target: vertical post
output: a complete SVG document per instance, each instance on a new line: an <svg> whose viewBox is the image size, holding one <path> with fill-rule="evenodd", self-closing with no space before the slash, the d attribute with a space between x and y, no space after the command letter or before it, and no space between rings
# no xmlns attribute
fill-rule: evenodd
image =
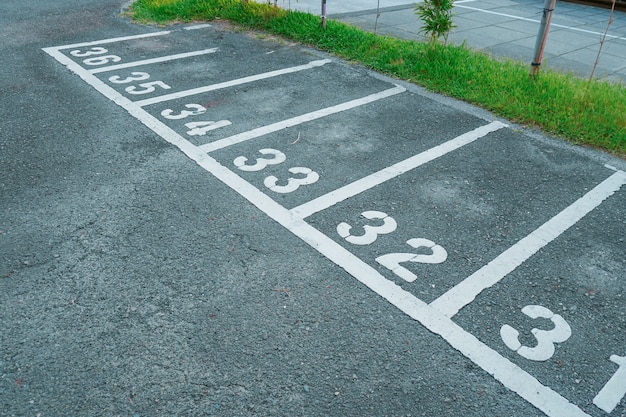
<svg viewBox="0 0 626 417"><path fill-rule="evenodd" d="M322 22L322 26L325 30L326 26L326 0L322 0L322 12L321 16Z"/></svg>
<svg viewBox="0 0 626 417"><path fill-rule="evenodd" d="M531 76L535 76L539 71L541 64L551 20L554 9L555 8L556 0L546 0L544 5L543 14L535 46L534 58L531 64Z"/></svg>

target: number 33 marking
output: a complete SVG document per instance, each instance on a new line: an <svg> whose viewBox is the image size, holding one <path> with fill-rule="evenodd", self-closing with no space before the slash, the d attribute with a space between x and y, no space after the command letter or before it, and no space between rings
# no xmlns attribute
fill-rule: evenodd
<svg viewBox="0 0 626 417"><path fill-rule="evenodd" d="M265 178L264 185L271 190L275 192L284 194L296 191L300 186L313 184L319 180L319 174L309 168L303 167L293 167L288 169L289 173L298 175L298 178L290 177L286 179L287 183L284 185L279 185L280 180L275 176L269 176ZM239 170L251 172L264 170L267 166L280 164L286 161L286 157L283 152L269 148L259 150L259 153L270 157L257 158L255 163L251 165L247 163L248 157L240 156L234 159L233 163Z"/></svg>
<svg viewBox="0 0 626 417"><path fill-rule="evenodd" d="M500 331L501 337L507 347L515 351L524 358L535 361L545 361L549 359L553 356L555 349L554 344L565 342L572 334L569 324L559 315L544 307L537 305L527 305L520 311L532 319L543 318L551 320L554 324L554 328L550 330L541 330L534 327L531 331L537 341L537 346L533 348L521 345L518 338L520 332L508 325L503 325Z"/></svg>

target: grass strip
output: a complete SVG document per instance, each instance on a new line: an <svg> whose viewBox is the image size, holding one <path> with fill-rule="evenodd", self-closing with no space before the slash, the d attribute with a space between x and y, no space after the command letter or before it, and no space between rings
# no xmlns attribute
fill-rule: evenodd
<svg viewBox="0 0 626 417"><path fill-rule="evenodd" d="M337 21L329 20L324 30L321 26L320 19L312 14L286 10L253 1L244 4L241 0L138 0L131 6L130 15L139 22L165 24L176 22L203 21L226 19L245 28L258 29L315 47L345 59L358 62L376 71L423 86L429 90L475 104L516 123L533 126L574 143L604 150L622 157L626 157L626 88L621 84L597 80L587 81L570 74L560 73L543 68L538 77L530 78L527 65L510 60L495 59L462 46L436 44L400 39L371 33Z"/></svg>

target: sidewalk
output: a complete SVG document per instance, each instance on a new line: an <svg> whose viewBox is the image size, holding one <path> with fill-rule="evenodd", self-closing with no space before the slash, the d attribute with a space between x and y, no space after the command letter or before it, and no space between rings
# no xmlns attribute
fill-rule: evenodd
<svg viewBox="0 0 626 417"><path fill-rule="evenodd" d="M454 22L457 27L452 31L449 41L458 44L465 42L469 48L485 52L495 56L506 57L528 63L532 61L539 24L542 16L544 2L540 0L456 0ZM553 16L542 65L585 78L591 75L610 16L610 9L558 1ZM406 39L424 39L419 33L420 22L413 9L415 4L403 0L354 0L349 2L337 0L327 0L327 13L329 18L352 24L366 30ZM626 12L615 11L593 77L626 84ZM321 15L321 0L279 0L280 7L309 12L317 15Z"/></svg>

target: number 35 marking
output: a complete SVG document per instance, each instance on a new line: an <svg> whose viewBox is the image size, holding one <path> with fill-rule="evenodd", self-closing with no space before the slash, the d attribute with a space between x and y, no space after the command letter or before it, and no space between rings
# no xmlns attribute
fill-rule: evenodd
<svg viewBox="0 0 626 417"><path fill-rule="evenodd" d="M554 344L565 342L572 334L570 326L561 316L542 306L536 305L527 305L520 311L532 319L543 318L551 320L554 324L554 328L550 330L541 330L534 327L531 331L537 341L537 346L532 347L523 346L518 340L519 332L511 326L507 325L502 326L500 331L501 337L507 347L515 351L524 358L535 361L545 361L551 358L555 351Z"/></svg>

